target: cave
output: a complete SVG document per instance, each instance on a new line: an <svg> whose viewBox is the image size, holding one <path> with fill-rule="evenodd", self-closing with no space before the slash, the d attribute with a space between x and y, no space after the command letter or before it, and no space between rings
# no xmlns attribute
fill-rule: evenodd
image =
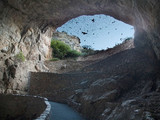
<svg viewBox="0 0 160 120"><path fill-rule="evenodd" d="M160 117L159 113L160 111L158 107L160 103L160 77L159 71L160 49L160 31L160 14L160 4L159 0L113 0L67 0L63 1L57 0L19 0L15 1L11 0L1 0L0 3L0 94L37 95L42 96L54 101L68 104L84 115L88 120L95 120L99 119L104 120L118 120L131 119L135 120L150 119L158 120ZM44 62L45 60L49 60L51 57L50 41L53 33L57 28L69 20L77 17L81 15L94 15L96 14L103 14L108 15L133 26L135 30L134 43L135 48L133 49L121 52L95 63L75 72L62 74L50 73Z"/></svg>

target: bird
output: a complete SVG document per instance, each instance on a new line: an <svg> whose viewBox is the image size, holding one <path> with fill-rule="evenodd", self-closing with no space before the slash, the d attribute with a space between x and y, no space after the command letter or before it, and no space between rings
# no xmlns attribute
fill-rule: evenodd
<svg viewBox="0 0 160 120"><path fill-rule="evenodd" d="M82 32L82 34L85 34L83 35L88 34L86 32Z"/></svg>
<svg viewBox="0 0 160 120"><path fill-rule="evenodd" d="M111 22L114 23L115 23L115 21Z"/></svg>
<svg viewBox="0 0 160 120"><path fill-rule="evenodd" d="M92 22L95 22L95 19L92 19Z"/></svg>

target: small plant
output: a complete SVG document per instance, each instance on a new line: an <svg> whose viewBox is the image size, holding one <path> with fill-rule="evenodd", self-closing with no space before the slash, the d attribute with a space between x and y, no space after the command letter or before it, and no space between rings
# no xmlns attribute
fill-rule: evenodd
<svg viewBox="0 0 160 120"><path fill-rule="evenodd" d="M123 43L116 43L114 47L113 48L118 46L122 44Z"/></svg>
<svg viewBox="0 0 160 120"><path fill-rule="evenodd" d="M23 51L20 52L15 56L18 61L24 62L25 61L25 57L22 52Z"/></svg>
<svg viewBox="0 0 160 120"><path fill-rule="evenodd" d="M75 50L72 50L68 51L68 52L66 56L67 57L72 57L70 58L74 57L74 58L82 55L81 54L81 53Z"/></svg>
<svg viewBox="0 0 160 120"><path fill-rule="evenodd" d="M127 39L126 37L124 41L127 41L133 39L132 37L127 37Z"/></svg>
<svg viewBox="0 0 160 120"><path fill-rule="evenodd" d="M124 43L134 38L130 37L128 37L124 39L123 43Z"/></svg>
<svg viewBox="0 0 160 120"><path fill-rule="evenodd" d="M90 46L89 45L85 45L81 47L84 49L81 50L83 55L86 56L86 55L90 55L95 54L95 53L94 49Z"/></svg>

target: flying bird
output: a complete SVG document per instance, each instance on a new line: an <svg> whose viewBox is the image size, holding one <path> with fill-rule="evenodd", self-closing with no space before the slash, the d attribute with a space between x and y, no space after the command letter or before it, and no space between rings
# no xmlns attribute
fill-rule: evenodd
<svg viewBox="0 0 160 120"><path fill-rule="evenodd" d="M83 35L88 34L86 32L82 32Z"/></svg>

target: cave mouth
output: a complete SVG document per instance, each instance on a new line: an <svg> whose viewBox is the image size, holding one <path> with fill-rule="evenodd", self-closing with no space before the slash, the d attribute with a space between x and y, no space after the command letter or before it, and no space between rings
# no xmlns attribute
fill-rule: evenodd
<svg viewBox="0 0 160 120"><path fill-rule="evenodd" d="M78 37L80 40L80 45L83 46L89 46L95 50L105 50L108 48L113 48L113 47L122 43L126 40L134 39L134 27L116 19L110 16L102 14L98 14L96 15L83 15L72 19L67 22L61 26L57 28L57 31L60 32L65 32L69 35Z"/></svg>

